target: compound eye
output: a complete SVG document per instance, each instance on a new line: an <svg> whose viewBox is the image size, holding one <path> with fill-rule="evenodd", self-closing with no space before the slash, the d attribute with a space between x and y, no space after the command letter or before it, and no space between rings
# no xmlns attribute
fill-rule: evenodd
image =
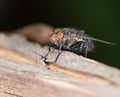
<svg viewBox="0 0 120 97"><path fill-rule="evenodd" d="M56 35L58 39L62 39L64 35L63 31L58 31L58 33Z"/></svg>
<svg viewBox="0 0 120 97"><path fill-rule="evenodd" d="M64 33L62 29L58 28L57 28L54 30L54 34L53 34L56 38L58 40L62 39L64 37Z"/></svg>

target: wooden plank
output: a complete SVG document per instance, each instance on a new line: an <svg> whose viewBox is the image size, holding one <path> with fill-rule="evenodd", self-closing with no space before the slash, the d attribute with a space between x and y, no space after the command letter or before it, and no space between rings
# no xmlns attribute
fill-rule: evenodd
<svg viewBox="0 0 120 97"><path fill-rule="evenodd" d="M120 70L98 62L72 53L63 51L56 63L52 64L54 63L47 64L47 68L49 68L50 69L46 69L45 65L46 65L41 59L41 55L45 55L48 51L48 46L42 47L35 43L28 41L25 37L17 35L8 36L4 34L0 34L0 57L1 55L0 62L0 96L3 97L107 97L119 97L120 93ZM52 61L54 60L56 55L57 55L57 50L53 49L50 53L48 57L48 61ZM33 64L37 64L37 67Z"/></svg>

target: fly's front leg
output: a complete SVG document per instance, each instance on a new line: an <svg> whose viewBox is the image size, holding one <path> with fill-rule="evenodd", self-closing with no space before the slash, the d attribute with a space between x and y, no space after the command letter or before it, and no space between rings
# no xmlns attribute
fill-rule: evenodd
<svg viewBox="0 0 120 97"><path fill-rule="evenodd" d="M58 51L58 54L54 62L56 62L58 59L61 53L61 48L62 50L63 43L61 43Z"/></svg>
<svg viewBox="0 0 120 97"><path fill-rule="evenodd" d="M46 63L47 57L48 55L51 50L50 43L48 45L49 48L47 53L44 57L43 55L42 57Z"/></svg>

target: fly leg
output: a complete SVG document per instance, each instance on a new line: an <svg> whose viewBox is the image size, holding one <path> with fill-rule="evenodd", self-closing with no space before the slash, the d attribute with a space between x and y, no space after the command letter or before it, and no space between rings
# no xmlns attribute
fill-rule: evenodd
<svg viewBox="0 0 120 97"><path fill-rule="evenodd" d="M61 42L58 52L56 59L52 62L50 63L55 63L58 59L61 54L62 43ZM44 56L41 57L44 58L44 62L48 63L50 62L45 61L48 59L46 58L51 50L50 43L49 45L49 49L48 53Z"/></svg>
<svg viewBox="0 0 120 97"><path fill-rule="evenodd" d="M52 63L56 62L61 54L61 50L63 45L61 42L58 52L58 54L54 62Z"/></svg>
<svg viewBox="0 0 120 97"><path fill-rule="evenodd" d="M82 52L82 47L84 44L80 42L79 43L78 47L77 51L78 49L77 54L80 55L78 54Z"/></svg>
<svg viewBox="0 0 120 97"><path fill-rule="evenodd" d="M79 42L78 48L78 52L82 53L84 57L87 57L88 51L89 51L88 46L83 40L80 44Z"/></svg>
<svg viewBox="0 0 120 97"><path fill-rule="evenodd" d="M84 47L84 57L87 57L88 51L89 51L88 44L86 44L82 47Z"/></svg>
<svg viewBox="0 0 120 97"><path fill-rule="evenodd" d="M43 58L46 63L47 57L48 55L51 50L50 43L48 45L49 48L47 54L44 56L42 56L42 60Z"/></svg>
<svg viewBox="0 0 120 97"><path fill-rule="evenodd" d="M85 47L84 57L87 57L88 51L87 47L86 49Z"/></svg>

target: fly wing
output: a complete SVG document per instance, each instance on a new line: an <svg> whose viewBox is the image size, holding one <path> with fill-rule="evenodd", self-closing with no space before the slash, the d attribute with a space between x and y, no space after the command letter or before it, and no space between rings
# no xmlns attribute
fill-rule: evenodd
<svg viewBox="0 0 120 97"><path fill-rule="evenodd" d="M90 39L94 41L96 41L107 44L115 45L117 44L106 41L98 39L91 37L83 37L89 39Z"/></svg>

